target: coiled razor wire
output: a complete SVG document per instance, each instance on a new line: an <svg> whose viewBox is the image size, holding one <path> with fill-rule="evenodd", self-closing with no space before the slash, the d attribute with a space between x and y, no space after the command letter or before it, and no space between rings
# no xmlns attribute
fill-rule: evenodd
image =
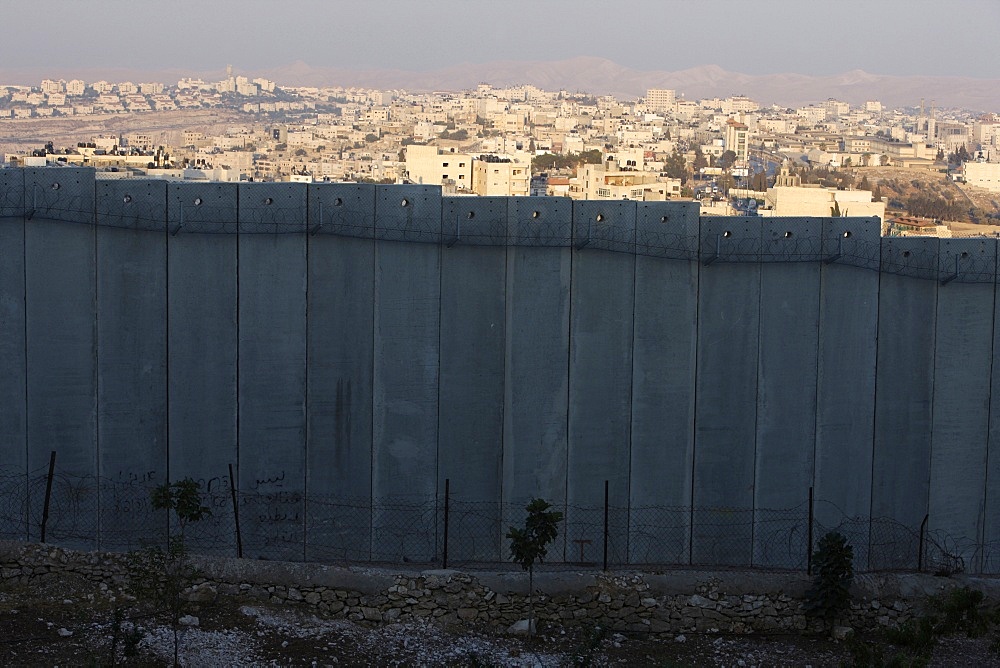
<svg viewBox="0 0 1000 668"><path fill-rule="evenodd" d="M841 532L853 547L856 571L902 571L996 573L1000 568L1000 541L962 538L885 518L849 517L832 504L823 503L824 522L813 520L810 545L809 504L779 509L682 506L591 506L557 503L552 506L563 514L558 536L541 570L601 569L604 565L604 539L607 535L607 566L618 569L701 568L807 570L810 551L827 531ZM235 510L227 476L224 484L202 494L202 503L212 509L209 518L186 526L184 539L192 552L236 557L238 541L246 558L339 564L443 564L447 536L449 567L512 569L506 532L524 522L525 510L522 504L465 500L456 492L446 506L444 498L415 495L375 501L282 488L265 492L235 490ZM149 498L155 482L77 475L56 469L52 482L47 518L43 518L48 476L45 468L21 473L0 469L0 539L37 542L45 520L47 542L73 549L125 552L165 544L172 529L166 511L154 509Z"/></svg>

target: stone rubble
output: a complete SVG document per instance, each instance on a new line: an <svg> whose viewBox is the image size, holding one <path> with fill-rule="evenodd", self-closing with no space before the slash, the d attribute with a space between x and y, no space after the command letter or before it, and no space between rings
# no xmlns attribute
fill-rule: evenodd
<svg viewBox="0 0 1000 668"><path fill-rule="evenodd" d="M601 626L613 632L675 638L682 643L686 634L784 634L822 631L821 623L806 617L801 601L780 591L735 594L726 592L719 581L711 578L699 583L691 593L664 594L653 591L645 575L636 573L591 575L592 585L571 592L552 595L536 593L533 603L538 624L549 624L566 628ZM220 595L303 607L329 617L370 624L381 624L431 621L438 625L509 629L527 618L527 596L509 591L493 591L472 574L455 571L425 571L392 574L390 587L367 593L305 582L295 585L233 579L200 580L183 595L188 601L208 602ZM21 544L0 554L0 580L27 584L70 572L96 582L121 587L127 580L127 555L104 553L82 553L43 545ZM891 601L855 600L847 619L839 620L838 626L860 630L901 625L918 613L912 602L899 599ZM370 571L358 570L361 577Z"/></svg>

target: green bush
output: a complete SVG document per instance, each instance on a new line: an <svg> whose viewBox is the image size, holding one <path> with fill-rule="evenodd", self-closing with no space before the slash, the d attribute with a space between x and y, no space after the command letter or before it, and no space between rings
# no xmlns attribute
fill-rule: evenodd
<svg viewBox="0 0 1000 668"><path fill-rule="evenodd" d="M806 593L806 613L811 616L821 618L830 626L849 609L851 599L850 588L853 581L853 549L847 542L845 537L837 532L830 532L821 538L813 555L813 563L816 573L812 586Z"/></svg>

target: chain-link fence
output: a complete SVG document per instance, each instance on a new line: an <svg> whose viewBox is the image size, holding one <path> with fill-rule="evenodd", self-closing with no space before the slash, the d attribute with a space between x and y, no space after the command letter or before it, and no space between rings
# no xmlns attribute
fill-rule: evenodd
<svg viewBox="0 0 1000 668"><path fill-rule="evenodd" d="M810 550L827 531L840 531L854 548L856 571L995 572L1000 568L1000 543L958 539L927 529L927 518L916 527L887 518L846 517L830 503L807 503L785 509L717 508L682 506L585 506L554 502L553 508L563 514L558 536L540 568L546 570L704 568L811 570ZM193 552L258 559L346 564L408 564L436 567L512 569L506 532L524 522L524 504L466 500L451 480L437 497L399 497L374 502L280 488L266 493L241 491L227 474L201 497L212 512L208 518L187 526L186 541ZM75 549L127 551L164 543L170 531L168 514L152 507L150 493L157 483L150 480L80 476L45 467L25 473L0 472L0 539L47 542Z"/></svg>

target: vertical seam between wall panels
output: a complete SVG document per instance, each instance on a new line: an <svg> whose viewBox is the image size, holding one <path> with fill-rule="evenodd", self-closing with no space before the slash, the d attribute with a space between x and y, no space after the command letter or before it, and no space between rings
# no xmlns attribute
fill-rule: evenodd
<svg viewBox="0 0 1000 668"><path fill-rule="evenodd" d="M637 203L632 220L632 241L631 245L632 277L632 294L630 352L630 366L629 399L628 403L629 409L627 440L627 468L625 502L625 506L624 563L631 564L631 531L632 509L631 487L632 479L633 449L633 426L634 406L635 360L636 346L635 342L636 322L636 293L638 257L636 251L636 240L638 232L639 208Z"/></svg>
<svg viewBox="0 0 1000 668"><path fill-rule="evenodd" d="M759 229L757 260L756 264L757 272L758 295L757 310L757 351L755 369L754 434L753 469L752 475L750 545L749 563L752 568L755 561L757 530L758 448L759 444L760 390L762 355L762 346L761 339L763 315L763 290L764 286L763 237L764 228L763 223Z"/></svg>
<svg viewBox="0 0 1000 668"><path fill-rule="evenodd" d="M440 546L442 555L444 550L441 540L440 523L444 521L442 515L439 519L441 488L441 385L442 381L441 364L442 312L444 304L443 291L444 256L441 243L435 243L435 248L438 258L438 278L437 347L436 418L435 458L434 477L435 482L434 491L435 513L434 527L435 553ZM443 229L444 203L439 197L438 236L440 240Z"/></svg>
<svg viewBox="0 0 1000 668"><path fill-rule="evenodd" d="M691 450L691 458L689 474L688 541L688 566L693 564L693 553L695 529L695 474L696 468L699 383L699 363L701 346L700 335L701 311L700 280L703 267L701 263L702 221L699 213L696 227L698 231L693 261L695 274L694 335L694 354L692 384L692 412L690 424L691 430L690 444Z"/></svg>
<svg viewBox="0 0 1000 668"><path fill-rule="evenodd" d="M819 437L819 410L821 350L823 339L823 308L826 282L826 263L821 259L818 263L818 282L816 324L815 373L814 379L813 404L812 455L810 480L810 487L813 491L813 507L808 510L807 525L812 525L814 520L817 461ZM820 255L823 256L823 243L824 237L822 220L820 223ZM813 547L810 543L807 547L807 554L811 555Z"/></svg>
<svg viewBox="0 0 1000 668"><path fill-rule="evenodd" d="M240 189L236 185L235 190L236 227L235 232L235 314L236 336L235 379L235 424L236 468L235 475L238 482L241 477L240 469L241 457L241 403L242 395L240 383L241 379L240 369L241 365L241 320L240 316L241 312L240 252L241 239L240 228ZM235 485L239 495L239 483Z"/></svg>
<svg viewBox="0 0 1000 668"><path fill-rule="evenodd" d="M994 359L996 352L996 286L997 260L998 256L997 249L998 242L994 240L994 261L992 286L993 292L993 311L991 315L991 335L990 344L991 350L987 399L986 450L984 460L984 472L982 501L979 512L977 532L978 543L977 550L980 562L978 568L979 573L985 572L986 568L985 546L986 542L986 521L988 507L988 492L990 477L990 456L992 440L992 435Z"/></svg>
<svg viewBox="0 0 1000 668"><path fill-rule="evenodd" d="M309 517L308 513L310 488L309 484L310 406L310 375L309 371L310 349L310 328L309 323L311 282L310 277L310 250L311 246L310 223L310 199L311 189L307 184L305 195L305 208L303 220L303 236L305 296L303 315L304 319L304 357L303 432L303 482L302 539L303 561L308 561L308 535Z"/></svg>
<svg viewBox="0 0 1000 668"><path fill-rule="evenodd" d="M510 199L505 204L503 251L504 260L503 265L503 310L502 369L500 413L500 445L499 460L495 466L498 473L499 504L497 508L498 529L499 533L496 537L498 550L497 555L498 560L503 560L503 529L505 489L504 472L506 449L506 437L508 348L508 339L509 335L507 311L508 307L508 289L510 253L509 235L510 219Z"/></svg>
<svg viewBox="0 0 1000 668"><path fill-rule="evenodd" d="M379 299L378 280L379 246L377 242L378 226L378 210L380 190L375 186L372 190L373 209L372 214L372 229L371 248L372 256L371 293L371 337L372 353L370 369L371 373L371 414L370 421L371 437L369 451L369 510L368 533L368 560L371 561L374 555L375 539L375 490L376 412L377 408L376 395L377 380L376 376L378 352L377 347L377 340L378 319L377 304Z"/></svg>
<svg viewBox="0 0 1000 668"><path fill-rule="evenodd" d="M22 258L22 264L23 328L24 374L23 384L25 475L26 490L30 488L30 473L31 467L29 445L29 417L28 413L29 397L28 340L28 290L27 267L27 223L22 212L21 226L22 230L21 246ZM26 499L24 519L25 523L25 540L30 542L30 527L31 495L26 493ZM26 195L23 191L23 173L22 176L22 193L26 205Z"/></svg>
<svg viewBox="0 0 1000 668"><path fill-rule="evenodd" d="M877 451L876 445L877 423L878 419L879 353L880 324L882 311L881 306L881 293L883 272L882 263L882 246L883 240L880 236L878 244L878 274L876 300L876 318L874 391L872 405L871 462L868 521L868 543L867 547L868 569L872 569L872 534L875 493L875 471Z"/></svg>
<svg viewBox="0 0 1000 668"><path fill-rule="evenodd" d="M171 389L170 385L171 371L170 343L171 337L170 310L170 235L169 231L170 223L169 211L170 205L170 189L168 185L165 189L163 241L164 247L164 348L165 418L164 422L165 464L165 478L164 483L169 484L170 480L171 432L170 425Z"/></svg>
<svg viewBox="0 0 1000 668"><path fill-rule="evenodd" d="M96 549L101 550L102 541L101 481L101 449L100 426L101 422L100 411L101 407L100 336L99 299L100 301L99 268L100 262L98 246L98 229L96 213L97 191L96 180L94 186L94 205L92 234L93 232L93 262L94 272L93 276L94 294L92 305L93 309L94 365L93 377L95 390L94 399L94 419L95 461L97 510L96 525Z"/></svg>
<svg viewBox="0 0 1000 668"><path fill-rule="evenodd" d="M565 563L567 559L570 525L568 519L570 515L569 509L570 489L571 413L572 383L573 328L573 318L574 282L576 269L575 256L577 252L573 242L575 223L575 206L571 203L569 216L570 234L570 241L568 249L569 259L569 278L567 331L566 380L566 399L564 475L563 503L566 519L566 529L562 544L562 558Z"/></svg>
<svg viewBox="0 0 1000 668"><path fill-rule="evenodd" d="M934 300L934 316L932 322L931 334L933 338L931 345L932 361L930 372L930 381L928 451L926 458L927 469L924 480L926 484L926 492L924 498L924 506L925 516L929 518L930 512L931 489L933 473L934 447L935 441L935 409L936 381L938 361L938 338L937 333L939 318L939 291L942 287L937 279L932 280ZM940 267L942 252L940 239L938 239L935 257L935 269Z"/></svg>

